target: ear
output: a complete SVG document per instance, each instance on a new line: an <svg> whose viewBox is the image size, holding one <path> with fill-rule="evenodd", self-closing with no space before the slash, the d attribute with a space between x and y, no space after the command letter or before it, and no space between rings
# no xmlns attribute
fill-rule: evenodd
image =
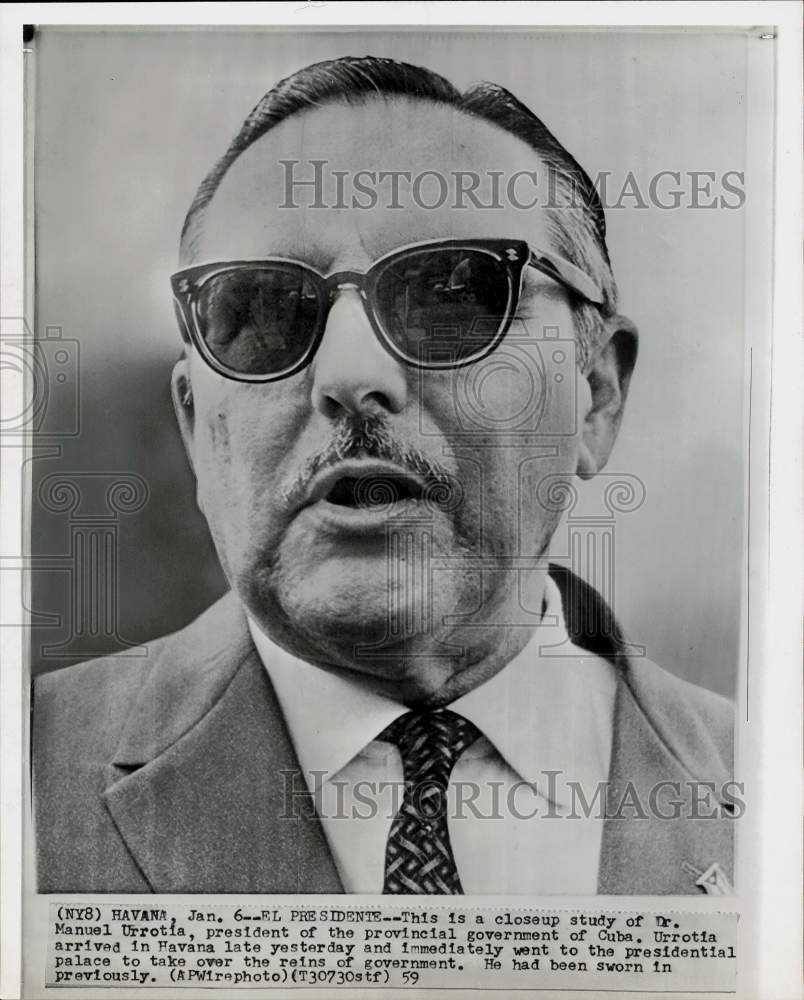
<svg viewBox="0 0 804 1000"><path fill-rule="evenodd" d="M579 449L577 473L582 479L589 479L605 467L617 436L637 355L638 334L635 326L626 317L617 315L606 321L606 331L584 374L589 390L587 407L584 417L582 442Z"/></svg>
<svg viewBox="0 0 804 1000"><path fill-rule="evenodd" d="M194 406L191 383L189 373L189 359L184 355L174 366L171 379L171 393L175 412L184 445L190 464L194 469Z"/></svg>

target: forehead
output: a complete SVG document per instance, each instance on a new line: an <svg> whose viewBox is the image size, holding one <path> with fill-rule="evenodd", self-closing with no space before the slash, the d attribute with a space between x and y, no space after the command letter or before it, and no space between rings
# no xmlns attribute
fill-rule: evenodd
<svg viewBox="0 0 804 1000"><path fill-rule="evenodd" d="M544 209L516 207L537 197L536 182L526 175L535 171L542 185L543 171L537 154L524 142L496 126L446 106L404 98L376 99L357 104L330 104L294 115L261 137L239 156L225 175L206 212L195 258L196 262L277 255L303 259L319 267L361 266L398 246L432 238L494 236L525 239L536 245L546 245ZM474 184L474 201L465 191Z"/></svg>

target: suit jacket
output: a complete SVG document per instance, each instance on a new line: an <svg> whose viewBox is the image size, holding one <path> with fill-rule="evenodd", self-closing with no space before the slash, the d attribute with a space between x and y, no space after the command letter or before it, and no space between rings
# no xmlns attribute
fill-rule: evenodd
<svg viewBox="0 0 804 1000"><path fill-rule="evenodd" d="M34 689L33 770L39 888L41 892L340 893L344 890L320 823L312 808L287 809L287 789L306 787L276 696L251 640L240 602L229 593L187 628L151 644L146 658L111 656L39 677ZM734 820L723 787L731 778L733 708L728 701L676 678L641 658L628 658L620 631L609 609L590 587L564 569L553 566L550 571L561 591L568 631L574 643L615 663L619 672L606 817L603 828L598 888L600 893L655 894L702 893L699 877L714 863L730 878ZM661 819L656 810L672 817L672 797L687 796L690 781L707 782L699 794L698 818Z"/></svg>

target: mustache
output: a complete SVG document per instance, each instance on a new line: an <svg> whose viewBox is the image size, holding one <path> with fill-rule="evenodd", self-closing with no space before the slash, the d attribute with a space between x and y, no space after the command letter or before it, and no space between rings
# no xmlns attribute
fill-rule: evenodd
<svg viewBox="0 0 804 1000"><path fill-rule="evenodd" d="M424 480L428 485L428 496L442 510L453 509L462 497L463 492L457 479L442 465L417 448L402 444L392 434L384 417L376 414L349 414L339 420L326 447L308 458L290 484L283 491L283 498L290 509L301 503L313 478L321 471L341 461L353 458L370 458L387 461Z"/></svg>

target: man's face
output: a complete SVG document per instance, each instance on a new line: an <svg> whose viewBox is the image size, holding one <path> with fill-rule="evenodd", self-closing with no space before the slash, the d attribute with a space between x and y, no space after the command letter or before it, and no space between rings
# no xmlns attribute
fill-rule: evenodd
<svg viewBox="0 0 804 1000"><path fill-rule="evenodd" d="M537 489L544 476L575 474L590 390L574 365L572 314L562 288L529 267L515 323L503 344L486 359L456 370L426 371L402 364L376 338L355 288L340 290L328 314L323 339L311 364L296 375L275 383L247 385L214 373L194 351L180 371L192 384L193 409L178 409L197 480L199 502L208 522L226 575L251 615L276 641L311 661L374 676L379 686L412 699L429 696L481 661L497 661L516 630L505 626L540 614L544 569L511 567L511 558L543 556L559 515L538 502ZM402 194L403 209L393 208L383 186L376 208L310 208L315 193L296 188L297 208L286 208L286 160L296 160L295 177L312 177L312 160L327 160L325 173L394 170L456 172L538 170L535 154L513 136L450 109L402 100L356 106L331 105L290 118L247 149L229 170L209 206L194 263L281 257L305 262L324 274L343 270L364 271L382 255L408 244L445 238L499 237L551 248L541 209L521 210L506 202L498 209L455 208L452 192L443 207L427 209ZM443 471L458 488L451 502L439 508L413 493L394 505L357 506L348 486L365 476L363 499L382 494L382 482L410 472L420 459ZM357 647L375 644L374 656L364 657ZM423 188L422 201L434 202L433 188ZM341 461L333 457L332 442L340 442ZM336 202L331 185L325 199Z"/></svg>

